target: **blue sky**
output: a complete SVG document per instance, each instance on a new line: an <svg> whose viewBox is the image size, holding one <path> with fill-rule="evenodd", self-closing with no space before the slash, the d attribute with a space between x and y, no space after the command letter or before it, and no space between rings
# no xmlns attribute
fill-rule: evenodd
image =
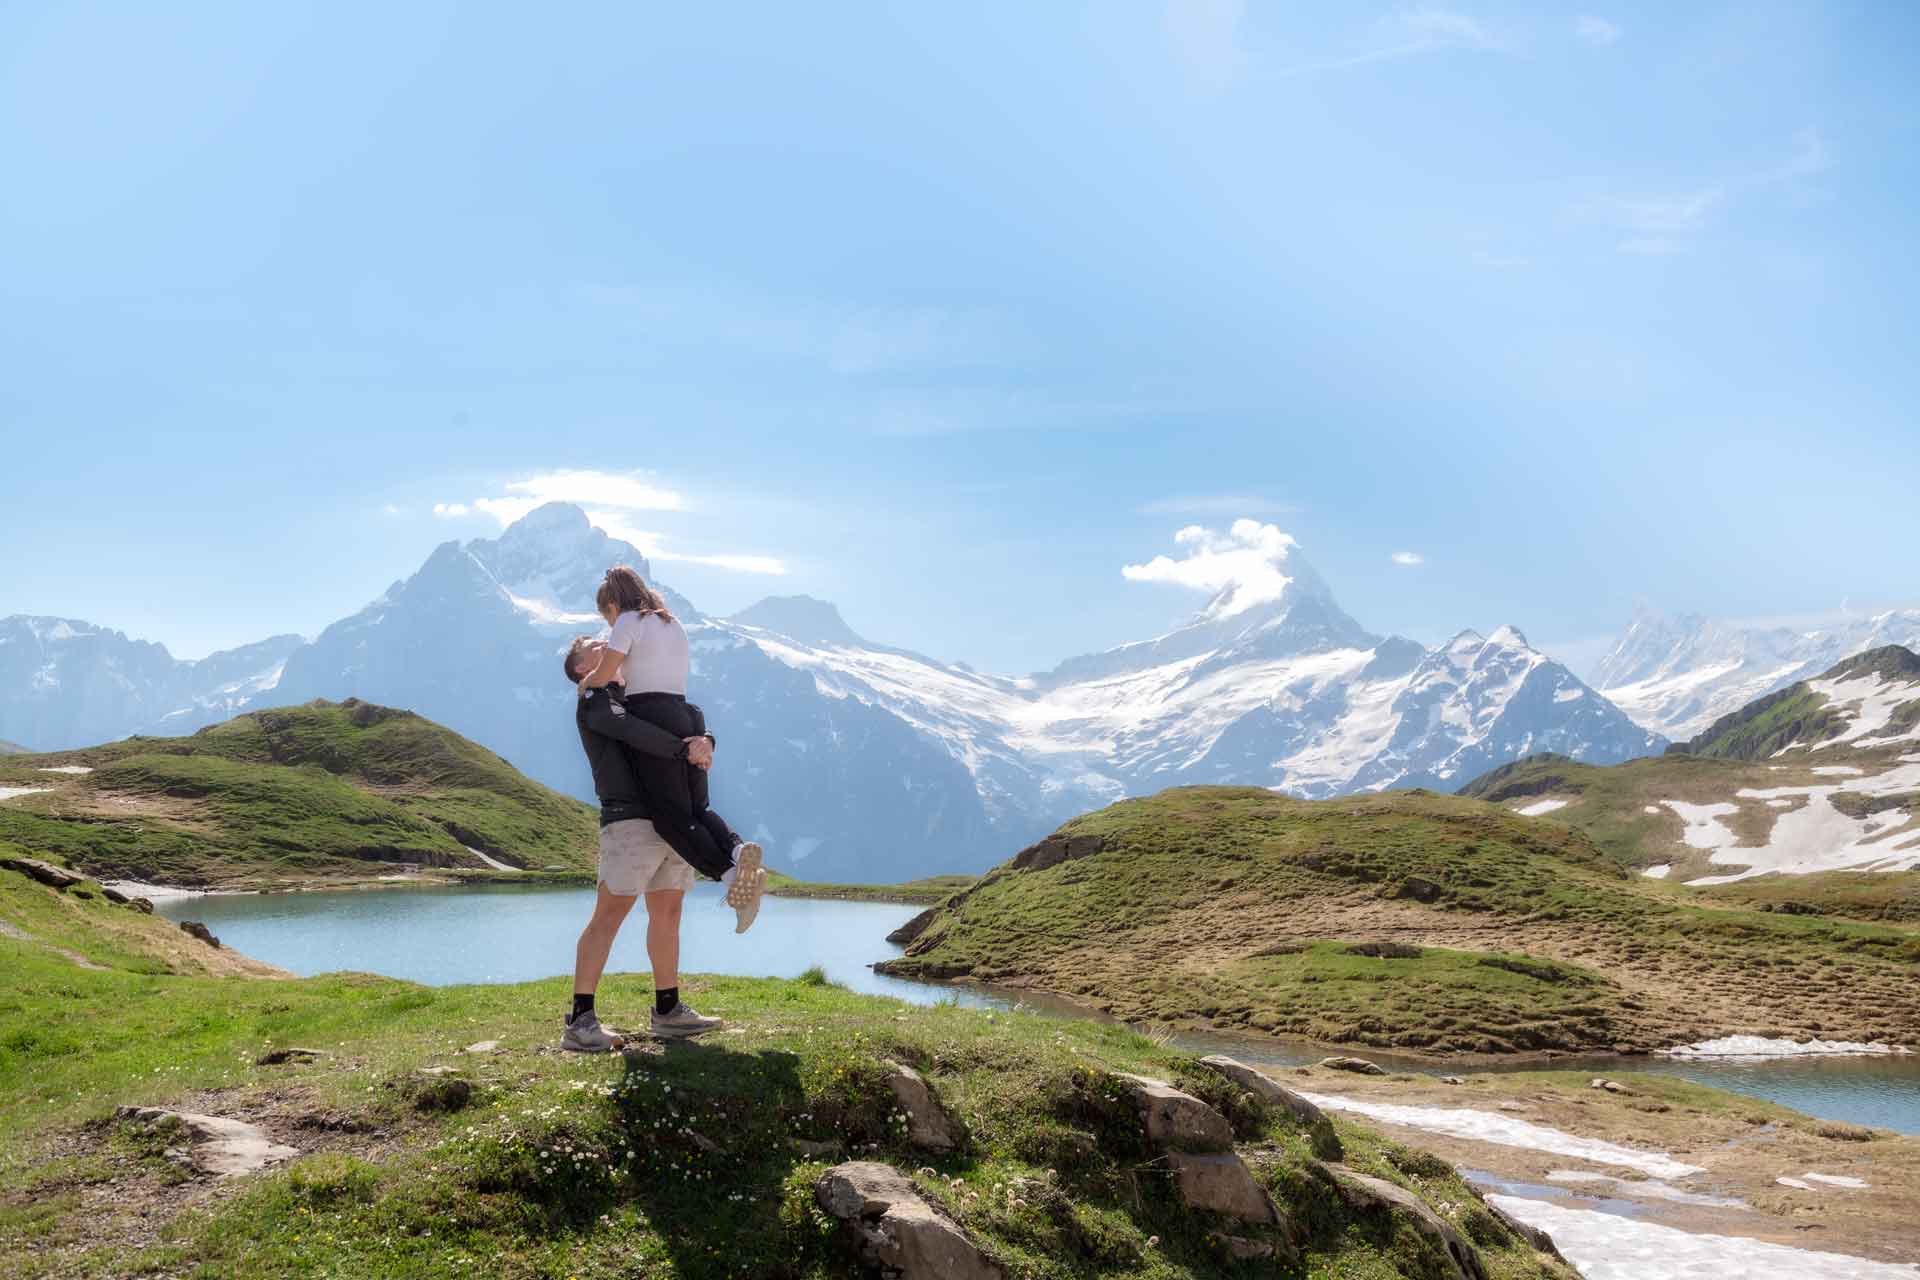
<svg viewBox="0 0 1920 1280"><path fill-rule="evenodd" d="M1165 4L578 6L539 15L501 5L14 5L0 8L0 610L85 616L194 655L282 630L317 631L414 569L439 540L492 535L516 499L575 495L650 538L661 577L719 613L774 592L828 597L869 637L1012 672L1160 631L1205 601L1173 584L1125 579L1122 566L1180 554L1176 530L1249 518L1290 534L1363 623L1429 640L1512 621L1541 644L1581 657L1639 602L1730 616L1812 615L1916 599L1915 193L1920 193L1919 13L1895 4L1273 5L1189 0Z"/></svg>

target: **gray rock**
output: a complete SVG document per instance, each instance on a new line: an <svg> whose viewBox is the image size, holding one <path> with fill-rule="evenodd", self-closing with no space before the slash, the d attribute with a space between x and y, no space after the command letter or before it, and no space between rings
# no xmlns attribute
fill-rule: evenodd
<svg viewBox="0 0 1920 1280"><path fill-rule="evenodd" d="M1230 1151L1204 1154L1173 1152L1164 1157L1175 1176L1176 1188L1181 1200L1187 1207L1217 1212L1248 1222L1271 1224L1279 1220L1278 1210L1238 1156Z"/></svg>
<svg viewBox="0 0 1920 1280"><path fill-rule="evenodd" d="M183 1154L182 1164L198 1172L223 1178L251 1172L298 1156L296 1148L274 1143L256 1126L234 1119L194 1113L181 1113L153 1107L121 1106L116 1112L116 1119L145 1128L169 1121L177 1121L192 1138L192 1145Z"/></svg>
<svg viewBox="0 0 1920 1280"><path fill-rule="evenodd" d="M1449 1085L1464 1085L1466 1082L1462 1077L1451 1075L1441 1077L1441 1083Z"/></svg>
<svg viewBox="0 0 1920 1280"><path fill-rule="evenodd" d="M1052 835L1016 854L1011 864L1013 870L1045 870L1064 862L1098 854L1104 847L1104 838L1097 836L1074 836Z"/></svg>
<svg viewBox="0 0 1920 1280"><path fill-rule="evenodd" d="M1143 1124L1149 1141L1162 1148L1170 1147L1187 1150L1222 1151L1232 1146L1231 1126L1224 1116L1204 1102L1162 1081L1125 1073L1115 1073L1127 1086L1141 1111Z"/></svg>
<svg viewBox="0 0 1920 1280"><path fill-rule="evenodd" d="M1284 1108L1303 1125L1311 1126L1325 1120L1325 1114L1313 1103L1252 1067L1224 1055L1210 1055L1199 1060L1202 1064L1211 1068L1267 1102Z"/></svg>
<svg viewBox="0 0 1920 1280"><path fill-rule="evenodd" d="M1362 1058L1346 1056L1336 1056L1321 1060L1317 1065L1321 1067L1373 1075L1387 1075L1385 1070L1372 1062Z"/></svg>
<svg viewBox="0 0 1920 1280"><path fill-rule="evenodd" d="M935 1152L948 1152L955 1148L957 1141L951 1121L923 1077L913 1067L889 1060L886 1081L895 1098L908 1117L908 1140L914 1147Z"/></svg>
<svg viewBox="0 0 1920 1280"><path fill-rule="evenodd" d="M1275 1245L1269 1241L1254 1240L1228 1234L1215 1232L1211 1238L1234 1260L1256 1260L1272 1258L1277 1251Z"/></svg>
<svg viewBox="0 0 1920 1280"><path fill-rule="evenodd" d="M863 1265L898 1280L1004 1280L1004 1271L990 1260L960 1227L937 1212L896 1168L875 1162L847 1162L828 1170L815 1184L815 1200L824 1211L842 1223L842 1239Z"/></svg>
<svg viewBox="0 0 1920 1280"><path fill-rule="evenodd" d="M221 946L219 939L212 933L204 923L196 921L180 921L179 928L184 932L200 940L217 949Z"/></svg>
<svg viewBox="0 0 1920 1280"><path fill-rule="evenodd" d="M501 1051L500 1043L496 1040L485 1040L468 1046L462 1051L468 1054L474 1054L478 1055L493 1054Z"/></svg>
<svg viewBox="0 0 1920 1280"><path fill-rule="evenodd" d="M85 883L85 877L37 859L18 856L0 856L0 866L20 872L45 885L60 890Z"/></svg>
<svg viewBox="0 0 1920 1280"><path fill-rule="evenodd" d="M1356 1172L1340 1165L1315 1160L1313 1168L1331 1182L1341 1197L1349 1206L1359 1210L1401 1213L1429 1238L1448 1262L1454 1280L1487 1280L1487 1273L1477 1250L1464 1236L1411 1192L1393 1183Z"/></svg>

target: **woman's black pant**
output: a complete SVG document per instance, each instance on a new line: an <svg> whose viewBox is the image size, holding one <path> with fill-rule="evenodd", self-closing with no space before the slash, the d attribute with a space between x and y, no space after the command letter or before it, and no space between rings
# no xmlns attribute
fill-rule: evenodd
<svg viewBox="0 0 1920 1280"><path fill-rule="evenodd" d="M732 850L741 841L719 814L710 809L707 771L682 758L664 759L632 753L632 760L643 798L654 827L663 840L701 875L716 880L733 865ZM623 702L628 712L684 739L707 733L702 710L679 695L656 692L629 696Z"/></svg>

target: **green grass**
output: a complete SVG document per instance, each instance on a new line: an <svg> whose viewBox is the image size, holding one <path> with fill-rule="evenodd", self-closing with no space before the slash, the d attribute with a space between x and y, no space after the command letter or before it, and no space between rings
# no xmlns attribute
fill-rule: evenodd
<svg viewBox="0 0 1920 1280"><path fill-rule="evenodd" d="M1163 1022L1435 1053L1576 1049L1683 1042L1713 1025L1695 989L1727 999L1721 1018L1749 1019L1756 1030L1821 1019L1902 1041L1920 1039L1920 1012L1904 994L1920 971L1920 936L1910 930L1698 900L1625 872L1590 838L1568 825L1525 819L1481 802L1414 792L1309 803L1247 788L1193 787L1120 803L1068 823L1061 834L1102 839L1100 852L1041 870L996 869L937 909L932 922L885 971L906 976L1036 986L1075 998L1133 1022ZM1424 947L1406 961L1344 954L1339 944L1384 938ZM1489 967L1484 950L1550 961L1552 978Z"/></svg>
<svg viewBox="0 0 1920 1280"><path fill-rule="evenodd" d="M596 826L591 808L529 780L491 752L419 716L349 700L250 713L183 738L136 738L79 751L5 758L0 780L54 788L0 806L0 836L97 876L176 884L256 887L372 878L399 865L476 869L465 845L519 866L586 872L593 866ZM39 771L49 764L88 766L87 775L52 775Z"/></svg>
<svg viewBox="0 0 1920 1280"><path fill-rule="evenodd" d="M927 905L936 904L973 883L974 877L963 875L938 875L895 884L848 884L804 881L776 871L769 871L767 893L779 896L894 902Z"/></svg>
<svg viewBox="0 0 1920 1280"><path fill-rule="evenodd" d="M823 980L684 979L687 994L738 1031L607 1060L552 1053L567 982L431 988L355 974L272 982L84 970L41 949L0 938L7 982L0 1008L0 1276L425 1277L852 1277L810 1195L826 1161L801 1153L796 1142L834 1142L843 1154L898 1164L1016 1276L1181 1278L1266 1274L1363 1280L1443 1274L1432 1248L1398 1217L1350 1212L1308 1168L1316 1137L1177 1052L1116 1026L859 997ZM1111 1072L1136 1069L1170 1079L1223 1109L1262 1181L1290 1215L1304 1252L1297 1265L1261 1270L1227 1262L1209 1234L1272 1235L1179 1208ZM262 1119L306 1154L281 1170L197 1193L163 1157L165 1142L115 1125L111 1109L129 1101ZM1498 1226L1447 1166L1339 1121L1349 1165L1411 1187L1476 1240L1495 1280L1563 1276ZM961 1125L963 1148L943 1157L912 1150L881 1077L887 1059L916 1065ZM651 986L642 975L613 975L600 994L609 1022L643 1011ZM450 1090L414 1074L426 1064L447 1064L472 1088L466 1104L442 1111ZM297 1044L328 1052L321 1061L254 1066L263 1049ZM0 906L52 891L5 882ZM502 1042L501 1054L474 1057L458 1049L482 1037Z"/></svg>

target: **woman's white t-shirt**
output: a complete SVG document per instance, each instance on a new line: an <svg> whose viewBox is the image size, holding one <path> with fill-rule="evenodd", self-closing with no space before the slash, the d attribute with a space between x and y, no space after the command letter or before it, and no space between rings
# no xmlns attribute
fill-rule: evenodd
<svg viewBox="0 0 1920 1280"><path fill-rule="evenodd" d="M690 664L689 642L684 627L676 620L669 620L656 613L643 614L630 611L619 614L612 627L608 647L624 656L620 675L627 694L664 692L685 696Z"/></svg>

